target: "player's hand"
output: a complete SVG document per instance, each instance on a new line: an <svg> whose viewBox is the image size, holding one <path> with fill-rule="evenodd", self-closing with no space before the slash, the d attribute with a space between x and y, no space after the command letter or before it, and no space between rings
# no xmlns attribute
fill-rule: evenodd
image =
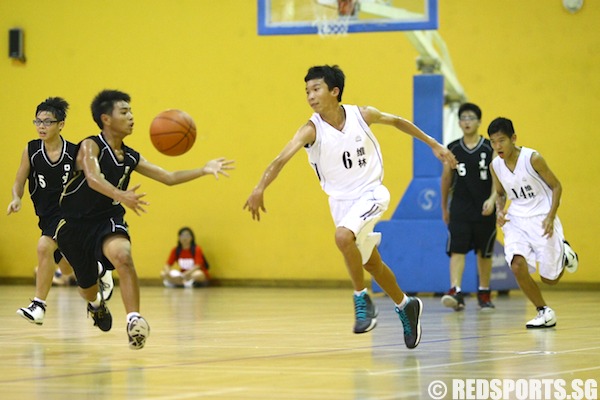
<svg viewBox="0 0 600 400"><path fill-rule="evenodd" d="M547 238L551 238L553 234L554 228L554 219L549 216L548 216L542 221L542 226L544 230L543 236Z"/></svg>
<svg viewBox="0 0 600 400"><path fill-rule="evenodd" d="M452 169L456 169L457 165L457 161L453 153L448 149L439 143L432 149L435 156L444 164L449 165Z"/></svg>
<svg viewBox="0 0 600 400"><path fill-rule="evenodd" d="M482 207L482 213L480 213L484 216L488 216L492 214L494 210L495 205L495 201L490 199L485 200Z"/></svg>
<svg viewBox="0 0 600 400"><path fill-rule="evenodd" d="M21 204L22 204L20 199L15 199L9 203L7 210L7 215L18 212L21 208Z"/></svg>
<svg viewBox="0 0 600 400"><path fill-rule="evenodd" d="M510 221L507 217L506 219L507 214L505 211L501 210L499 212L498 210L496 214L497 218L497 223L501 228L505 223Z"/></svg>
<svg viewBox="0 0 600 400"><path fill-rule="evenodd" d="M146 193L141 193L139 194L134 192L140 187L140 183L132 188L125 191L123 193L121 201L124 205L131 209L138 215L140 215L140 212L147 213L144 207L150 204L140 198L146 196Z"/></svg>
<svg viewBox="0 0 600 400"><path fill-rule="evenodd" d="M447 208L442 208L442 218L445 224L448 225L449 223L449 216L450 214Z"/></svg>
<svg viewBox="0 0 600 400"><path fill-rule="evenodd" d="M229 177L226 170L236 169L232 164L236 161L232 160L227 160L223 157L221 158L215 159L208 162L206 164L203 168L204 174L212 174L217 180L219 174Z"/></svg>
<svg viewBox="0 0 600 400"><path fill-rule="evenodd" d="M267 211L264 205L264 199L263 192L259 190L255 189L249 197L246 202L243 208L245 210L247 207L252 216L253 220L260 221L260 210L266 213Z"/></svg>

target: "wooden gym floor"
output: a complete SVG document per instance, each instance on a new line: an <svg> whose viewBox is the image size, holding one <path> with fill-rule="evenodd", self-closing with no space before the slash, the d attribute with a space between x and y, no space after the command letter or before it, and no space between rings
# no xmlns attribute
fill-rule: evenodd
<svg viewBox="0 0 600 400"><path fill-rule="evenodd" d="M166 289L158 287L142 287L142 312L151 325L151 335L144 350L135 351L128 349L125 328L125 316L118 287L109 304L113 317L113 329L107 333L100 332L86 316L85 305L74 288L52 288L43 326L32 325L16 315L17 308L28 305L34 290L33 286L0 286L0 399L140 399L163 400L194 399L429 399L427 388L437 378L450 386L453 379L482 378L595 379L600 379L600 310L597 292L546 292L546 299L558 314L557 328L538 331L525 330L524 323L535 315L534 309L518 291L494 299L497 307L493 313L480 313L473 297L467 299L467 310L459 313L443 308L438 297L424 296L423 337L418 349L409 350L404 346L401 326L388 297L374 296L380 311L377 329L359 336L352 333L353 311L351 292L343 289L300 289L215 287L200 289Z"/></svg>

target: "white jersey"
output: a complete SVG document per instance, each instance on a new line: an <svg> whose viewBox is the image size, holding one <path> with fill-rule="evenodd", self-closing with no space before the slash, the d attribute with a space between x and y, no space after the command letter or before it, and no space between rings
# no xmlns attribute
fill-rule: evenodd
<svg viewBox="0 0 600 400"><path fill-rule="evenodd" d="M537 151L522 146L514 171L510 171L507 167L503 159L499 157L495 157L491 165L511 202L508 210L508 214L520 217L531 217L539 215L545 215L549 213L552 203L552 190L544 181L540 175L536 172L531 163L531 157Z"/></svg>
<svg viewBox="0 0 600 400"><path fill-rule="evenodd" d="M316 141L311 145L306 147L309 161L315 170L323 190L332 198L340 200L349 200L358 198L365 192L381 185L383 178L383 161L379 143L362 116L358 106L350 105L342 105L346 115L346 121L341 131L324 121L318 113L313 114L310 119L316 127Z"/></svg>

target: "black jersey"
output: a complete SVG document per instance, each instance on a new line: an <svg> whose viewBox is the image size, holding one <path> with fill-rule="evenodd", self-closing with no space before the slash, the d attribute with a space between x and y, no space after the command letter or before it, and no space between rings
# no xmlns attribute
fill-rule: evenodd
<svg viewBox="0 0 600 400"><path fill-rule="evenodd" d="M454 154L458 162L457 167L454 171L451 189L450 212L450 220L455 221L476 222L478 221L495 220L495 216L481 216L483 203L491 195L492 180L491 173L489 170L489 166L492 160L493 150L489 140L481 137L475 148L469 149L464 143L463 138L457 140L452 142L448 145L448 149Z"/></svg>
<svg viewBox="0 0 600 400"><path fill-rule="evenodd" d="M60 206L63 217L67 220L97 221L112 217L119 217L125 215L125 209L120 203L90 188L83 171L79 170L74 172L73 177L64 188L60 201ZM120 162L102 135L101 135L88 137L96 142L100 149L98 160L101 172L105 179L120 190L126 190L130 180L130 175L137 166L141 155L136 151L122 144L124 159Z"/></svg>
<svg viewBox="0 0 600 400"><path fill-rule="evenodd" d="M74 162L76 154L76 145L61 138L63 144L61 153L57 161L52 162L48 156L44 146L44 142L40 139L33 140L29 142L27 147L30 165L30 169L28 179L28 185L30 196L32 200L36 214L41 218L53 216L57 216L60 212L59 203L59 199L64 186L68 182L70 175L74 169Z"/></svg>

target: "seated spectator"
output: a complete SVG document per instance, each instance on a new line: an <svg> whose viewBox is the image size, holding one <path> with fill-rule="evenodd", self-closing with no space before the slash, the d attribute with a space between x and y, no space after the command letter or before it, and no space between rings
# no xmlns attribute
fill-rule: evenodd
<svg viewBox="0 0 600 400"><path fill-rule="evenodd" d="M178 243L176 247L172 249L166 264L161 272L161 276L165 287L202 287L208 285L210 278L208 270L209 266L201 248L195 242L195 237L193 231L188 227L184 227L179 230L178 235Z"/></svg>

